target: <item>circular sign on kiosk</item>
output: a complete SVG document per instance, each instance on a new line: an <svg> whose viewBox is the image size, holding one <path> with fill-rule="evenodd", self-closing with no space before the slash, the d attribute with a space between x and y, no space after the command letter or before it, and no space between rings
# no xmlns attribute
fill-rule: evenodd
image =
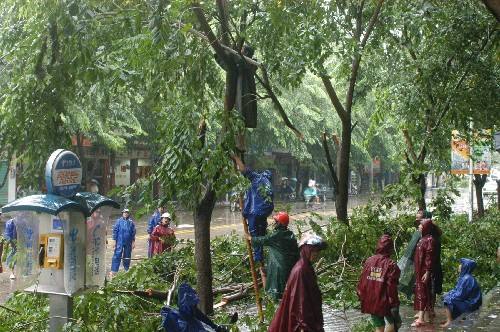
<svg viewBox="0 0 500 332"><path fill-rule="evenodd" d="M46 164L45 174L47 190L48 193L69 198L74 196L80 189L82 178L82 168L81 163L77 155L69 150L59 149L52 153Z"/></svg>

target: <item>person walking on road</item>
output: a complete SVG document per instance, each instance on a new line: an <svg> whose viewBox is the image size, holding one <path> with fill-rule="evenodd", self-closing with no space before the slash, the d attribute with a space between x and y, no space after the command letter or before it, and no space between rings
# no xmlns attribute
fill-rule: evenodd
<svg viewBox="0 0 500 332"><path fill-rule="evenodd" d="M357 294L360 300L362 313L366 313L371 314L371 318L376 332L388 332L397 331L401 325L401 318L399 314L399 300L397 287L400 274L400 269L390 257L394 250L393 240L389 235L385 234L379 239L376 250L376 254L368 258L364 264L363 270L357 288Z"/></svg>
<svg viewBox="0 0 500 332"><path fill-rule="evenodd" d="M171 251L171 250L175 243L176 237L175 239L174 229L170 228L171 216L169 213L162 213L160 224L155 227L151 233L150 237L152 244L152 256L163 253L165 251Z"/></svg>
<svg viewBox="0 0 500 332"><path fill-rule="evenodd" d="M326 242L320 237L314 234L305 234L299 243L300 253L300 258L293 268L288 279L283 296L277 311L268 329L269 332L293 332L297 331L306 332L323 332L322 296L318 284L316 274L311 263L317 259L320 251L326 248Z"/></svg>
<svg viewBox="0 0 500 332"><path fill-rule="evenodd" d="M157 208L153 214L150 218L148 222L147 232L149 236L148 241L148 258L151 258L153 254L152 248L152 244L153 242L151 238L151 232L152 234L154 228L160 224L162 214L165 212L165 208L161 205L157 207Z"/></svg>
<svg viewBox="0 0 500 332"><path fill-rule="evenodd" d="M274 300L279 301L283 294L289 274L291 270L299 258L299 251L296 238L292 231L288 230L289 218L287 212L278 212L274 217L273 231L268 235L257 237L251 237L248 233L247 238L252 241L252 246L267 246L269 249L269 254L266 260L266 277L265 290Z"/></svg>
<svg viewBox="0 0 500 332"><path fill-rule="evenodd" d="M133 221L130 217L130 213L129 209L124 209L122 212L122 217L115 222L113 229L113 239L115 242L114 254L112 259L111 276L118 272L120 265L123 259L123 265L125 272L130 268L131 253L135 246L136 227Z"/></svg>

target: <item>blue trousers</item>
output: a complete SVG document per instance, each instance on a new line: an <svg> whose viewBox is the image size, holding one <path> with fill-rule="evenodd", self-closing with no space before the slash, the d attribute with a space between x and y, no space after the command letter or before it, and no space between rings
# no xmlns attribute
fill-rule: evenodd
<svg viewBox="0 0 500 332"><path fill-rule="evenodd" d="M248 227L251 236L253 237L266 235L267 225L267 216L259 216L251 215L247 217ZM256 246L253 248L254 252L254 262L262 262L264 257L263 256L263 250L262 246Z"/></svg>
<svg viewBox="0 0 500 332"><path fill-rule="evenodd" d="M118 272L122 258L123 260L123 267L126 272L129 269L130 265L130 261L132 249L132 245L131 243L127 244L117 243L116 246L112 260L111 271L115 273Z"/></svg>

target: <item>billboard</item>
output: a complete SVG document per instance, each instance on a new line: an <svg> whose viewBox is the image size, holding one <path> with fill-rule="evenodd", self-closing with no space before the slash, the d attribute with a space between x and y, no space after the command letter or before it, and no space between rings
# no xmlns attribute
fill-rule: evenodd
<svg viewBox="0 0 500 332"><path fill-rule="evenodd" d="M465 138L461 136L457 130L452 130L451 149L451 174L469 174L469 168L470 152L469 145Z"/></svg>
<svg viewBox="0 0 500 332"><path fill-rule="evenodd" d="M491 130L480 130L474 133L474 138L471 150L469 143L463 135L462 137L457 130L452 130L451 149L451 174L469 174L469 163L472 151L473 169L473 174L490 174L491 164Z"/></svg>

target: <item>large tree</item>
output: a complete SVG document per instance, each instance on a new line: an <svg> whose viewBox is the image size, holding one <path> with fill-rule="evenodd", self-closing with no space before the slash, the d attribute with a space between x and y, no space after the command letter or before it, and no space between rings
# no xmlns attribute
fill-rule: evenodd
<svg viewBox="0 0 500 332"><path fill-rule="evenodd" d="M358 1L354 2L336 1L320 1L305 4L282 2L269 3L266 7L268 14L266 18L269 22L268 26L262 25L260 30L262 48L265 55L274 58L270 66L289 84L299 84L304 74L309 70L321 78L333 109L341 124L341 131L339 135L336 165L330 167L335 188L337 219L347 222L348 185L349 181L349 163L351 155L352 137L357 122L355 102L359 96L356 92L356 87L362 72L362 61L373 38L384 1ZM345 95L343 103L339 97L341 93Z"/></svg>
<svg viewBox="0 0 500 332"><path fill-rule="evenodd" d="M379 111L397 122L406 143L406 153L405 158L408 165L409 174L420 188L419 207L425 209L426 175L431 168L440 168L440 165L449 165L449 152L451 129L457 129L466 134L472 120L477 128L486 128L499 123L496 114L498 95L498 66L495 62L495 50L493 46L498 40L497 22L473 0L459 3L435 1L409 2L405 1L395 2L391 8L391 12L384 20L386 30L385 51L378 54L386 66L380 67L378 81L376 89L379 100Z"/></svg>
<svg viewBox="0 0 500 332"><path fill-rule="evenodd" d="M138 99L137 91L129 88L129 73L123 70L123 60L113 56L114 41L129 33L133 29L124 15L111 16L111 12L116 6L107 1L93 7L84 3L46 2L20 2L7 0L0 3L0 44L3 80L0 95L0 145L23 164L22 183L39 186L43 178L43 166L49 154L56 148L71 147L71 135L90 137L95 143L114 149L124 148L127 138L143 133L133 111ZM112 17L114 24L104 25Z"/></svg>

